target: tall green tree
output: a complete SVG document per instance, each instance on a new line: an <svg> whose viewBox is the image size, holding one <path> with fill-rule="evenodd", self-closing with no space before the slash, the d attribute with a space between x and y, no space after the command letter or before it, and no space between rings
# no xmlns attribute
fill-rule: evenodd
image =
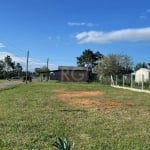
<svg viewBox="0 0 150 150"><path fill-rule="evenodd" d="M22 67L20 63L18 63L15 65L15 69L17 73L18 77L19 79L22 73L23 68Z"/></svg>
<svg viewBox="0 0 150 150"><path fill-rule="evenodd" d="M41 71L41 68L35 68L35 70L34 71L36 76L39 76Z"/></svg>
<svg viewBox="0 0 150 150"><path fill-rule="evenodd" d="M148 64L144 62L139 62L139 64L138 62L134 68L135 72L136 71L141 68L148 68Z"/></svg>
<svg viewBox="0 0 150 150"><path fill-rule="evenodd" d="M12 64L12 58L11 57L7 55L4 59L6 70L7 72L11 69L13 65Z"/></svg>
<svg viewBox="0 0 150 150"><path fill-rule="evenodd" d="M7 55L4 59L5 67L6 75L5 73L5 78L8 79L9 77L9 72L12 68L12 58L11 57Z"/></svg>
<svg viewBox="0 0 150 150"><path fill-rule="evenodd" d="M23 69L20 63L17 63L17 65L14 61L13 62L11 57L7 55L4 59L5 69L5 78L17 77L18 76L19 78L22 72L22 68Z"/></svg>
<svg viewBox="0 0 150 150"><path fill-rule="evenodd" d="M47 67L48 66L43 66L40 68L35 68L34 73L35 71L36 76L39 76L41 72L42 73L46 73L50 71Z"/></svg>
<svg viewBox="0 0 150 150"><path fill-rule="evenodd" d="M132 72L133 64L131 58L129 56L122 54L110 54L106 56L98 63L98 65L96 67L96 71L98 74L99 75L106 76L115 75L119 75L128 74Z"/></svg>
<svg viewBox="0 0 150 150"><path fill-rule="evenodd" d="M92 67L92 68L96 66L100 60L101 59L105 56L98 51L94 53L93 51L89 49L85 49L79 57L77 57L77 65L83 67L87 65L88 66Z"/></svg>
<svg viewBox="0 0 150 150"><path fill-rule="evenodd" d="M39 72L48 72L50 70L46 67L48 66L42 66L39 70Z"/></svg>
<svg viewBox="0 0 150 150"><path fill-rule="evenodd" d="M4 70L5 66L5 65L4 61L0 60L0 72Z"/></svg>

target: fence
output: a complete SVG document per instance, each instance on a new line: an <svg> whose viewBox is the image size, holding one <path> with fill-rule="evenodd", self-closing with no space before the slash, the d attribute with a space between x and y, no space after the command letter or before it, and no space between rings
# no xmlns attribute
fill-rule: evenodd
<svg viewBox="0 0 150 150"><path fill-rule="evenodd" d="M149 80L145 82L144 80L144 76L142 76L142 81L140 82L136 82L135 80L135 76L134 74L130 74L128 75L124 75L118 76L120 75L112 76L110 77L111 83L109 83L113 86L119 86L125 88L125 87L130 88L134 88L144 90L150 90L150 80Z"/></svg>

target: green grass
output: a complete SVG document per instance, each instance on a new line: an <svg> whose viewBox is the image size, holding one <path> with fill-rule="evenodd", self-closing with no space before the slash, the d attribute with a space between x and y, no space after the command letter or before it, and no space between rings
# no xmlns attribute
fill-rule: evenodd
<svg viewBox="0 0 150 150"><path fill-rule="evenodd" d="M75 143L75 150L146 150L150 149L150 98L150 94L141 93L120 89L116 89L111 87L93 83L89 84L85 83L74 83L44 82L35 82L33 83L18 85L11 88L4 89L0 89L0 149L13 150L25 150L23 149L32 150L45 150L52 149L52 145L55 141L57 137L67 137L73 143ZM96 96L91 99L99 101L111 100L124 103L132 103L132 106L124 105L105 110L101 110L77 105L70 105L61 101L57 96L56 90L63 90L68 91L75 90L79 91L86 90L99 90L104 93L99 97Z"/></svg>
<svg viewBox="0 0 150 150"><path fill-rule="evenodd" d="M8 80L2 79L4 80L0 79L0 83L6 82Z"/></svg>

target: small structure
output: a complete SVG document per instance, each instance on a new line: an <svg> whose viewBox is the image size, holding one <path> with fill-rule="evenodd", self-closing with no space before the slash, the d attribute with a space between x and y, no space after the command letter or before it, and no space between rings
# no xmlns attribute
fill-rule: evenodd
<svg viewBox="0 0 150 150"><path fill-rule="evenodd" d="M82 67L66 66L60 66L59 65L58 70L54 70L50 72L50 79L53 80L65 81L76 82L88 82L90 80L90 76L91 72L88 68L89 67Z"/></svg>
<svg viewBox="0 0 150 150"><path fill-rule="evenodd" d="M135 82L138 83L146 82L150 80L150 69L145 68L141 68L135 72Z"/></svg>
<svg viewBox="0 0 150 150"><path fill-rule="evenodd" d="M40 71L41 82L42 81L48 81L49 79L50 73L49 69L48 71Z"/></svg>

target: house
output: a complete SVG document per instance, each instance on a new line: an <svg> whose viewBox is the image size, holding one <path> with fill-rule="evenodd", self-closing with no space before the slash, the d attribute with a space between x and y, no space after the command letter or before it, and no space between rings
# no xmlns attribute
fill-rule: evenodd
<svg viewBox="0 0 150 150"><path fill-rule="evenodd" d="M59 65L58 70L54 70L50 72L50 79L53 80L65 81L76 82L88 82L90 80L90 76L91 72L88 68L89 67L82 67L66 66L60 66Z"/></svg>
<svg viewBox="0 0 150 150"><path fill-rule="evenodd" d="M135 82L138 83L142 82L146 82L150 80L150 69L145 68L141 68L135 72Z"/></svg>

